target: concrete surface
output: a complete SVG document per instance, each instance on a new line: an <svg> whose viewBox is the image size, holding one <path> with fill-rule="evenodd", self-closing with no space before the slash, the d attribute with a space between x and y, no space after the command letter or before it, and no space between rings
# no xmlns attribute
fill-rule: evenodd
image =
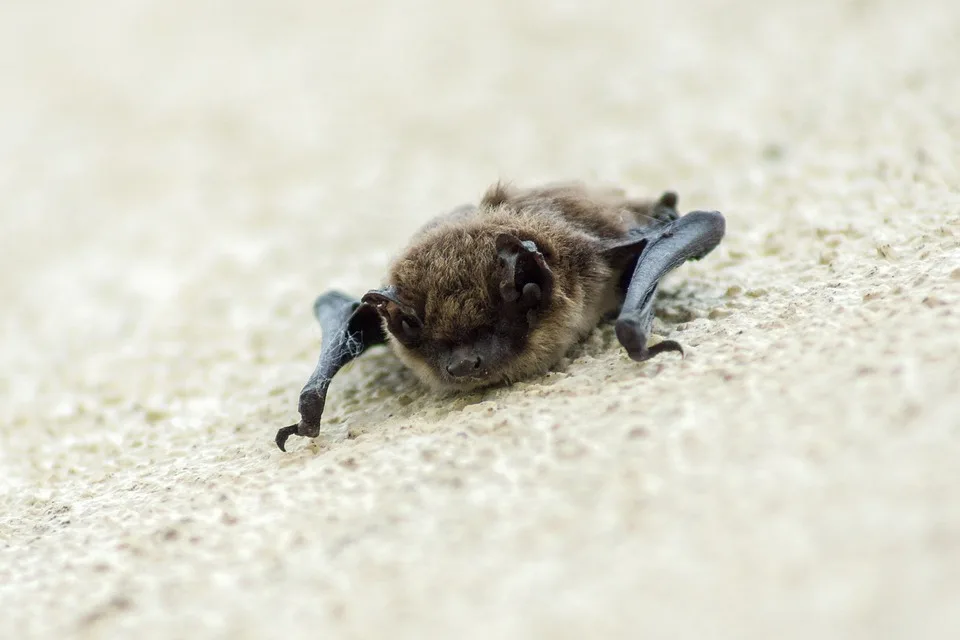
<svg viewBox="0 0 960 640"><path fill-rule="evenodd" d="M0 298L4 308L0 352L0 638L125 637L148 638L944 638L960 636L960 5L946 0L600 2L284 1L75 2L41 0L0 5ZM309 310L314 295L333 286L358 294L375 285L408 233L436 212L475 198L498 177L526 184L562 178L615 180L641 195L676 188L684 208L719 208L728 216L728 237L715 255L674 275L660 309L661 331L689 346L690 356L633 364L604 327L545 378L448 402L426 393L384 349L367 355L334 382L323 437L282 455L271 442L276 428L294 421L297 393L314 364L320 336Z"/></svg>

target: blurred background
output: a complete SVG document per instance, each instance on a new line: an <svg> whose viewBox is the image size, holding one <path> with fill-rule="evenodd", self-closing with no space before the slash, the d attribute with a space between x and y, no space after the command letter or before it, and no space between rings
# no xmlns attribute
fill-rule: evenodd
<svg viewBox="0 0 960 640"><path fill-rule="evenodd" d="M68 633L261 637L329 632L420 637L470 628L462 637L634 637L638 631L704 636L918 637L956 622L960 522L956 506L957 326L960 124L960 4L946 0L450 1L34 1L0 5L0 451L0 636L26 638ZM526 184L569 178L617 182L641 196L677 189L683 209L718 208L728 217L728 237L712 259L687 267L670 290L661 319L695 354L688 362L631 369L603 330L549 382L446 404L422 391L388 354L379 352L344 375L325 438L284 459L271 447L272 432L295 418L296 394L311 369L319 342L309 306L317 292L336 287L356 295L376 285L409 233L440 211L474 200L498 178ZM647 445L623 445L630 433L648 433Z"/></svg>

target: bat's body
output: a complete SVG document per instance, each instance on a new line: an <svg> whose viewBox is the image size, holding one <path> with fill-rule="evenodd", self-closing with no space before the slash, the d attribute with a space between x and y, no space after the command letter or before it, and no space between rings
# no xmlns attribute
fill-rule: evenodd
<svg viewBox="0 0 960 640"><path fill-rule="evenodd" d="M724 218L717 212L695 212L679 218L674 193L665 193L657 202L627 199L619 189L590 189L576 182L523 190L497 185L488 190L478 206L466 205L434 220L421 229L391 267L386 287L366 293L359 302L333 291L318 298L314 309L324 331L320 362L300 396L301 422L278 432L277 443L282 450L288 435L317 436L329 381L340 368L370 346L387 342L398 356L422 381L438 389L463 390L518 380L545 372L604 318L618 313L616 335L632 359L642 361L664 351L682 351L678 343L666 340L649 349L645 343L653 317L653 301L660 278L686 260L702 258L718 244L724 233Z"/></svg>

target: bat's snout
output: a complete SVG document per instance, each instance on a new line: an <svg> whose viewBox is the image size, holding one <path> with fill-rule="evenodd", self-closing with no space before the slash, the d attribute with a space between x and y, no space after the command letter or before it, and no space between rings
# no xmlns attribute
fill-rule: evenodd
<svg viewBox="0 0 960 640"><path fill-rule="evenodd" d="M452 377L459 377L476 376L482 371L483 361L482 357L474 353L464 355L462 354L454 354L451 358L450 362L446 365L446 370Z"/></svg>

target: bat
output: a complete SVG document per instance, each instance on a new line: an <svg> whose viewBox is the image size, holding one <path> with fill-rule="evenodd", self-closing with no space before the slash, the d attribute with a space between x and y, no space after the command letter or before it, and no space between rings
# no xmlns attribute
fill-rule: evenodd
<svg viewBox="0 0 960 640"><path fill-rule="evenodd" d="M570 182L525 189L499 183L489 188L477 205L463 205L430 221L415 234L406 249L392 262L385 285L356 299L334 290L323 294L314 302L314 313L323 329L319 362L299 396L300 422L278 430L275 441L282 451L290 435L317 437L329 386L338 371L370 347L386 343L409 369L428 386L445 391L462 391L526 379L546 372L604 319L616 317L615 335L631 359L641 362L666 352L684 353L680 344L670 339L647 346L654 313L654 301L661 278L686 261L702 259L718 245L725 233L725 218L717 211L695 211L679 216L676 193L666 192L657 200L629 199L622 189Z"/></svg>

